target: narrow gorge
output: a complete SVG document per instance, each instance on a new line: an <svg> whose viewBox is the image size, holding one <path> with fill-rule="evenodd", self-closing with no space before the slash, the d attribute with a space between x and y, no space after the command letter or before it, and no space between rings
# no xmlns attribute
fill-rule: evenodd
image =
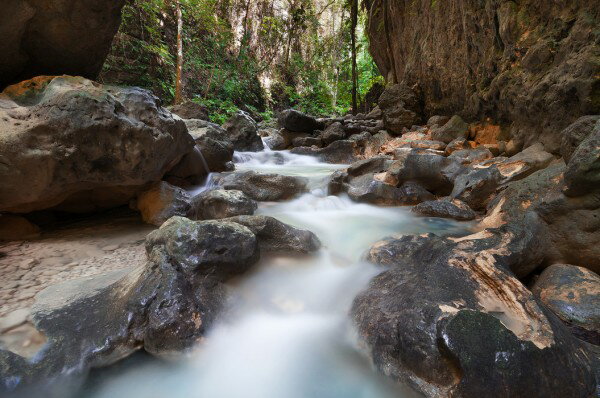
<svg viewBox="0 0 600 398"><path fill-rule="evenodd" d="M409 0L95 0L73 1L7 0L0 17L0 161L0 398L227 398L598 397L600 391L600 1Z"/></svg>

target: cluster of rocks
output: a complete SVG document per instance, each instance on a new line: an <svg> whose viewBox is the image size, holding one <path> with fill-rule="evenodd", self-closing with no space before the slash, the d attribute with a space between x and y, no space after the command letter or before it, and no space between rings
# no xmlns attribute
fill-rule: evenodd
<svg viewBox="0 0 600 398"><path fill-rule="evenodd" d="M496 391L502 396L594 396L598 392L600 295L600 245L600 144L600 118L593 116L582 117L561 133L560 157L547 153L539 142L517 153L505 142L481 144L471 128L457 116L431 118L426 127L410 126L409 101L398 101L397 106L382 110L386 124L391 123L403 134L388 141L379 151L384 155L357 162L333 176L329 187L331 193L346 192L353 199L372 203L393 204L420 203L412 210L421 215L469 220L480 217L480 232L461 238L442 238L432 235L390 237L373 245L367 255L368 260L384 269L354 301L352 315L365 349L379 370L395 380L406 383L427 396L481 397Z"/></svg>

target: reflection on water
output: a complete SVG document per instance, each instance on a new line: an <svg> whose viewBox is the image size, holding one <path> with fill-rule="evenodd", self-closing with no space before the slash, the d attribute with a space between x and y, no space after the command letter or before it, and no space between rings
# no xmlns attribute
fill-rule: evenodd
<svg viewBox="0 0 600 398"><path fill-rule="evenodd" d="M390 234L434 232L440 234L465 234L468 225L437 219L416 218L405 208L385 208L355 203L345 197L323 196L326 177L335 170L345 166L318 163L315 159L286 152L265 151L257 154L236 154L236 169L307 176L315 183L313 191L289 202L261 204L258 213L272 216L298 227L313 230L322 241L323 247L318 253L308 256L265 256L253 272L231 283L235 306L229 317L213 330L206 340L190 358L178 364L137 366L112 378L87 396L95 398L196 398L307 398L367 398L412 397L417 395L406 388L399 387L373 372L368 361L357 348L347 314L353 298L379 270L360 261L361 256L372 243Z"/></svg>

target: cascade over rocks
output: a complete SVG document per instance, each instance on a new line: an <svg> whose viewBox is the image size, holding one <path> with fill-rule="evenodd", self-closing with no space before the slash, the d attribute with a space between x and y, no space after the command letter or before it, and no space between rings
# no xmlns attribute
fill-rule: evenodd
<svg viewBox="0 0 600 398"><path fill-rule="evenodd" d="M197 119L184 120L190 134L194 139L202 154L205 162L211 172L218 172L230 170L234 151L234 147L233 143L227 134L226 130L216 124Z"/></svg>
<svg viewBox="0 0 600 398"><path fill-rule="evenodd" d="M8 87L0 95L0 129L3 133L0 139L0 179L2 183L0 190L0 211L27 212L60 206L61 211L87 211L125 204L150 183L158 181L194 148L194 142L181 119L175 118L161 106L157 98L144 89L104 86L82 78L65 76L61 77L40 77ZM27 181L27 190L22 186Z"/></svg>
<svg viewBox="0 0 600 398"><path fill-rule="evenodd" d="M111 46L112 40L119 27L124 0L63 1L53 0L9 0L3 2L0 17L0 52L3 56L0 60L0 91L10 84L41 75L59 75L66 74L95 79L100 71Z"/></svg>

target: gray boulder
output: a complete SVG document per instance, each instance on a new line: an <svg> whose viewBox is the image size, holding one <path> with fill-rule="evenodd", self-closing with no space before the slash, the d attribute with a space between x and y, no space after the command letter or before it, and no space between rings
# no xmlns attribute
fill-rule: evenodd
<svg viewBox="0 0 600 398"><path fill-rule="evenodd" d="M301 177L286 176L274 174L261 174L250 171L225 174L215 178L215 182L224 189L229 190L238 190L243 192L252 199L259 201L277 201L289 199L307 191L308 180Z"/></svg>
<svg viewBox="0 0 600 398"><path fill-rule="evenodd" d="M216 124L197 119L185 120L185 122L190 134L194 139L202 154L205 162L211 172L216 172L227 171L229 168L229 162L231 162L233 157L234 147L233 143L227 134L226 130Z"/></svg>
<svg viewBox="0 0 600 398"><path fill-rule="evenodd" d="M404 84L397 84L386 87L379 99L378 105L382 112L383 116L383 121L386 129L392 133L397 135L402 133L403 128L408 128L417 123L420 119L420 109L419 100L415 92L409 87Z"/></svg>
<svg viewBox="0 0 600 398"><path fill-rule="evenodd" d="M6 88L0 96L0 131L4 132L0 145L0 178L2 185L0 192L0 211L27 212L60 206L61 211L88 211L126 204L150 183L158 181L194 148L194 142L182 120L171 115L150 92L137 88L120 88L101 85L79 77L41 77Z"/></svg>
<svg viewBox="0 0 600 398"><path fill-rule="evenodd" d="M191 199L191 208L189 213L189 217L196 220L202 220L221 219L241 215L252 215L257 208L257 203L242 192L237 190L228 190L214 189L203 192Z"/></svg>
<svg viewBox="0 0 600 398"><path fill-rule="evenodd" d="M266 216L236 216L225 220L233 222L243 225L248 228L257 236L261 250L267 252L294 253L307 253L316 251L321 247L321 243L315 234L310 231L295 228L272 217Z"/></svg>
<svg viewBox="0 0 600 398"><path fill-rule="evenodd" d="M458 138L467 138L468 134L468 124L459 116L455 114L444 126L432 128L431 136L433 140L441 141L447 143L447 144Z"/></svg>
<svg viewBox="0 0 600 398"><path fill-rule="evenodd" d="M183 119L188 119L209 120L209 116L208 109L204 106L195 102L191 101L186 101L186 102L168 107L170 111Z"/></svg>
<svg viewBox="0 0 600 398"><path fill-rule="evenodd" d="M263 142L258 134L258 127L256 123L249 114L243 111L237 111L222 127L227 131L227 135L236 151L248 151L255 152L263 150L264 148Z"/></svg>
<svg viewBox="0 0 600 398"><path fill-rule="evenodd" d="M299 132L310 133L316 130L320 130L324 128L324 125L313 117L293 109L288 109L279 113L278 118L278 123L280 127L293 132Z"/></svg>
<svg viewBox="0 0 600 398"><path fill-rule="evenodd" d="M169 219L174 216L186 216L190 210L190 206L191 199L188 193L182 189L172 185L164 181L162 181L153 185L147 190L140 193L137 197L134 208L140 212L143 220L147 223L159 226Z"/></svg>
<svg viewBox="0 0 600 398"><path fill-rule="evenodd" d="M411 209L411 211L421 216L445 218L449 218L461 221L469 221L476 218L476 213L463 202L457 199L443 198L444 199L425 201L420 203Z"/></svg>

